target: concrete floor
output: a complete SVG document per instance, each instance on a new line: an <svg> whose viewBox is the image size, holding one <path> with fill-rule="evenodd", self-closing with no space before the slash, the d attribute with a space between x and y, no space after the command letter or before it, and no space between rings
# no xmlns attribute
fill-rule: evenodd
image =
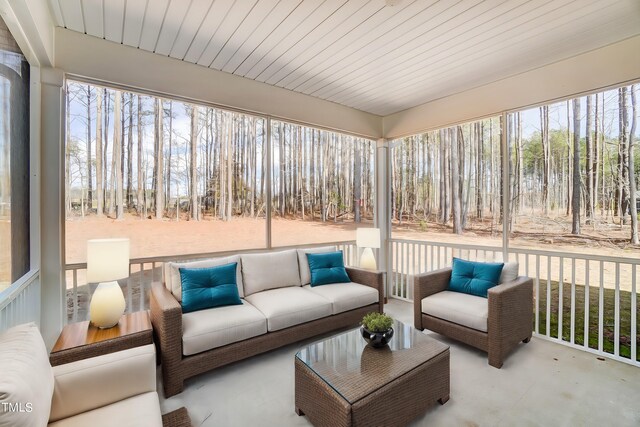
<svg viewBox="0 0 640 427"><path fill-rule="evenodd" d="M640 426L640 368L607 359L602 361L592 354L573 349L534 337L528 345L521 344L499 370L489 366L484 353L431 332L433 337L451 345L451 398L444 406L435 405L411 425L420 426ZM188 409L194 426L310 426L306 418L297 416L294 411L294 355L304 343L297 343L202 375L187 381L183 393L166 400L161 397L162 411L167 412L183 406ZM385 311L398 320L412 324L412 304L392 299L385 307ZM161 396L161 379L159 374L158 390Z"/></svg>

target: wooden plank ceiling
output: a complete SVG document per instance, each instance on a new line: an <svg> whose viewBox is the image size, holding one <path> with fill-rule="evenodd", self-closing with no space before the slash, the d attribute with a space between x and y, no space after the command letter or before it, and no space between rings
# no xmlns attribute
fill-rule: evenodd
<svg viewBox="0 0 640 427"><path fill-rule="evenodd" d="M640 0L396 0L394 6L387 6L384 0L48 0L56 25L75 31L285 88L383 116L601 47L640 33Z"/></svg>

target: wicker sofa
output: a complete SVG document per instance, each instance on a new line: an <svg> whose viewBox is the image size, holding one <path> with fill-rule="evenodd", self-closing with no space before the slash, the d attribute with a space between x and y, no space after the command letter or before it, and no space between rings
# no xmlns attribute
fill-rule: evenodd
<svg viewBox="0 0 640 427"><path fill-rule="evenodd" d="M293 249L284 251L242 254L187 263L165 263L163 267L163 283L153 283L150 297L151 319L159 348L162 367L164 392L167 398L182 392L184 380L221 366L304 339L333 330L357 324L367 312L383 310L383 273L347 267L347 272L352 283L331 284L313 287L309 287L310 275L306 253L334 251L334 246L308 249ZM237 280L242 305L224 306L188 313L182 313L179 267L200 268L232 263L238 262Z"/></svg>
<svg viewBox="0 0 640 427"><path fill-rule="evenodd" d="M488 353L488 361L491 366L501 369L505 357L521 342L528 343L532 335L533 319L533 282L531 278L518 276L516 263L514 279L503 282L488 290L488 298L480 297L447 291L452 271L451 267L417 275L414 279L414 326L419 330L428 329L475 347Z"/></svg>

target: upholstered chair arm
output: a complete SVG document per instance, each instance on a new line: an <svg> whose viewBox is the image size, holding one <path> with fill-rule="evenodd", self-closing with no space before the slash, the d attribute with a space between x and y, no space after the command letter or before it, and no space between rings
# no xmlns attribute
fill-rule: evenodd
<svg viewBox="0 0 640 427"><path fill-rule="evenodd" d="M50 416L50 422L66 418L126 399L140 394L156 391L156 377L155 348L153 344L143 346L60 365L53 367L54 379L55 383Z"/></svg>
<svg viewBox="0 0 640 427"><path fill-rule="evenodd" d="M489 347L497 348L496 352L503 355L510 348L521 341L531 337L533 325L533 280L525 276L521 276L510 282L504 283L489 289L488 294L488 321L487 330L489 342Z"/></svg>
<svg viewBox="0 0 640 427"><path fill-rule="evenodd" d="M414 307L414 326L419 329L423 329L421 325L422 324L421 315L421 301L428 296L446 290L448 287L451 276L452 269L450 267L420 274L414 276L414 293L413 297Z"/></svg>
<svg viewBox="0 0 640 427"><path fill-rule="evenodd" d="M152 283L150 295L150 316L156 338L159 343L161 360L163 372L163 384L166 392L168 386L171 386L172 373L175 372L182 358L182 308L180 304L166 287L162 283L157 282ZM182 378L179 383L182 384Z"/></svg>
<svg viewBox="0 0 640 427"><path fill-rule="evenodd" d="M371 287L378 290L379 300L379 311L382 312L384 304L384 276L383 272L374 270L369 270L353 267L346 267L347 273L351 281L367 286Z"/></svg>

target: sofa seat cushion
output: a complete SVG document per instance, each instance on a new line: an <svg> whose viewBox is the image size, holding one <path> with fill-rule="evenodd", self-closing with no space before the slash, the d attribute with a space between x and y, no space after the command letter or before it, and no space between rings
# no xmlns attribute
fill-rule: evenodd
<svg viewBox="0 0 640 427"><path fill-rule="evenodd" d="M187 356L267 333L267 321L264 315L256 308L242 299L242 304L218 307L183 314L182 318L183 330L182 340L183 344L183 354Z"/></svg>
<svg viewBox="0 0 640 427"><path fill-rule="evenodd" d="M298 255L295 249L282 251L246 254L241 254L244 292L246 296L266 290L294 286L301 286L298 262Z"/></svg>
<svg viewBox="0 0 640 427"><path fill-rule="evenodd" d="M320 296L331 302L332 308L332 314L336 314L379 302L379 296L377 290L368 286L351 282L352 283L338 283L312 287L308 285L303 288Z"/></svg>
<svg viewBox="0 0 640 427"><path fill-rule="evenodd" d="M481 297L458 292L448 291L443 291L424 298L421 302L421 310L425 314L445 320L480 331L487 332L488 306L488 299Z"/></svg>
<svg viewBox="0 0 640 427"><path fill-rule="evenodd" d="M48 424L51 427L110 427L114 426L123 427L162 427L162 418L157 392L148 392L121 401Z"/></svg>
<svg viewBox="0 0 640 427"><path fill-rule="evenodd" d="M268 331L275 331L331 315L332 309L332 305L330 301L315 293L301 287L289 287L265 291L253 294L246 297L247 301L261 311L267 319L267 323Z"/></svg>

